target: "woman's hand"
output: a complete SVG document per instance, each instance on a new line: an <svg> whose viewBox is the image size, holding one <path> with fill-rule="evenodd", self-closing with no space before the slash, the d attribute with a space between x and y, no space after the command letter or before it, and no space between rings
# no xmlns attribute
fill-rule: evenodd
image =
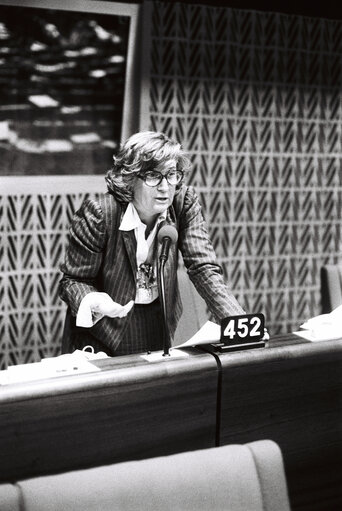
<svg viewBox="0 0 342 511"><path fill-rule="evenodd" d="M93 312L101 314L112 318L117 317L121 318L126 316L131 309L134 303L133 299L125 305L121 305L118 303L113 301L111 297L107 293L101 292L94 292L89 294L92 295L90 299L90 307Z"/></svg>
<svg viewBox="0 0 342 511"><path fill-rule="evenodd" d="M89 292L82 300L77 313L76 322L77 327L89 328L93 326L105 316L113 318L117 317L120 318L125 317L129 312L133 306L134 302L133 300L129 301L126 305L122 305L115 302L112 299L107 293L101 292Z"/></svg>

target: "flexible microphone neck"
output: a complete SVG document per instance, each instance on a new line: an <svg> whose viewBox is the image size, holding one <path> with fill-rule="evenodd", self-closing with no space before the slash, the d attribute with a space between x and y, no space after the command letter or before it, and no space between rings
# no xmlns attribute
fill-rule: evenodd
<svg viewBox="0 0 342 511"><path fill-rule="evenodd" d="M160 262L158 269L158 281L163 315L164 333L164 351L163 356L169 356L169 350L171 346L171 336L167 316L167 308L165 292L164 272L165 264L168 258L170 246L178 241L178 233L175 227L165 222L159 230L157 237L162 246L159 258Z"/></svg>

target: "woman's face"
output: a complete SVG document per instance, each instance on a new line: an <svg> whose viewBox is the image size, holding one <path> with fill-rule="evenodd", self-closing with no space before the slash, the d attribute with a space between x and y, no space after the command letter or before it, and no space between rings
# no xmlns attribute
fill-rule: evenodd
<svg viewBox="0 0 342 511"><path fill-rule="evenodd" d="M137 210L142 221L147 224L152 221L160 214L166 210L172 204L175 193L176 186L170 185L165 178L156 187L151 187L146 184L143 179L136 178L134 184L134 195L133 204ZM175 160L169 160L158 165L154 170L159 172L164 175L171 171L175 171L177 166L177 165Z"/></svg>

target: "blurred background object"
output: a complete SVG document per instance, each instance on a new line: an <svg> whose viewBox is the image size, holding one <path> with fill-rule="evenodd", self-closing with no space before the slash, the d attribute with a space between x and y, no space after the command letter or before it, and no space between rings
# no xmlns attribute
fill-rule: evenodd
<svg viewBox="0 0 342 511"><path fill-rule="evenodd" d="M67 174L102 174L109 164L113 152L120 142L122 121L130 18L126 16L117 16L94 13L79 12L1 5L0 10L0 169L0 175Z"/></svg>

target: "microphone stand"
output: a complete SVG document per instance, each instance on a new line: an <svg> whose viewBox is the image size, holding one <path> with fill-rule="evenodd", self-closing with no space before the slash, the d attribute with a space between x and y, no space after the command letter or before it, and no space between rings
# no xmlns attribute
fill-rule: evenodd
<svg viewBox="0 0 342 511"><path fill-rule="evenodd" d="M164 270L165 263L167 259L167 256L162 254L160 257L159 271L158 274L159 287L161 291L161 301L163 318L164 332L164 351L163 356L170 356L169 351L171 344L170 332L167 320L167 314L165 294Z"/></svg>

